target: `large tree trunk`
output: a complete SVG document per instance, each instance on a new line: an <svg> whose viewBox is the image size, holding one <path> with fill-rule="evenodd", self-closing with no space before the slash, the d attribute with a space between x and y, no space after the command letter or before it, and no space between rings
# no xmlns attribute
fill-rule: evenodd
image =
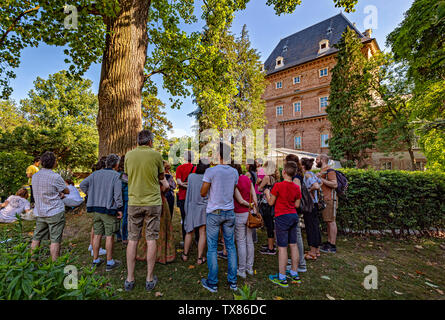
<svg viewBox="0 0 445 320"><path fill-rule="evenodd" d="M151 1L143 0L120 0L120 11L116 18L104 18L107 29L106 42L102 65L99 92L98 96L99 102L99 110L97 120L99 136L99 157L112 153L122 155L137 145L137 133L142 129L141 110L142 89L144 82L144 68L146 60L148 39L147 28L148 15Z"/></svg>

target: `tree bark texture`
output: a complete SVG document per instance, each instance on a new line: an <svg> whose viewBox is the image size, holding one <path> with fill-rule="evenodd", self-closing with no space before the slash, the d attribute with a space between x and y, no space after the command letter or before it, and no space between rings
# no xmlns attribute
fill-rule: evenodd
<svg viewBox="0 0 445 320"><path fill-rule="evenodd" d="M147 26L150 5L151 1L147 0L120 0L120 6L121 10L116 17L110 18L103 17L107 28L106 43L103 57L98 97L99 103L99 110L97 120L97 124L99 135L99 156L104 156L113 153L123 155L137 145L137 135L142 127L141 111L142 95L142 90L144 82L144 68L146 60L148 39Z"/></svg>

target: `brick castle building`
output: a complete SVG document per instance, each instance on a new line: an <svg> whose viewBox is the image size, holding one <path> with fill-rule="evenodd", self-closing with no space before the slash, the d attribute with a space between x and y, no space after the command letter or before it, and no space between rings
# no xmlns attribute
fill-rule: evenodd
<svg viewBox="0 0 445 320"><path fill-rule="evenodd" d="M264 70L268 84L263 97L266 103L265 115L267 123L265 129L276 129L276 147L316 153L329 153L329 148L327 140L331 137L330 123L327 118L326 109L330 92L331 72L336 63L336 55L338 51L334 46L341 38L342 34L348 27L356 31L363 44L363 54L369 57L377 53L380 49L375 38L372 38L371 29L362 33L341 13L282 39L275 48L264 64ZM376 168L389 169L410 169L410 160L407 152L388 155L374 151L369 158L370 165ZM424 156L415 149L415 156L418 163L418 169L422 169L426 161Z"/></svg>

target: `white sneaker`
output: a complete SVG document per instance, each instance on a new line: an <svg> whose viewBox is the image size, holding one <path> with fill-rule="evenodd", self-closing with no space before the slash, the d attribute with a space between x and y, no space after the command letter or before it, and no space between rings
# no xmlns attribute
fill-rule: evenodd
<svg viewBox="0 0 445 320"><path fill-rule="evenodd" d="M88 251L92 252L92 245L90 244L88 248Z"/></svg>
<svg viewBox="0 0 445 320"><path fill-rule="evenodd" d="M246 272L242 272L238 270L237 271L237 276L238 276L244 279L246 278Z"/></svg>
<svg viewBox="0 0 445 320"><path fill-rule="evenodd" d="M106 249L100 248L99 251L99 256L104 255L106 255ZM91 250L91 256L94 256L93 250Z"/></svg>
<svg viewBox="0 0 445 320"><path fill-rule="evenodd" d="M254 275L254 273L253 269L248 269L247 268L246 273L252 276Z"/></svg>

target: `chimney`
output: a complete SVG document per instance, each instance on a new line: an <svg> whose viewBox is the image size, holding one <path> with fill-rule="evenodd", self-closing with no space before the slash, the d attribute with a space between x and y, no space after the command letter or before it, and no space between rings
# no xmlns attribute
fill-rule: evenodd
<svg viewBox="0 0 445 320"><path fill-rule="evenodd" d="M371 38L372 36L372 29L367 29L364 31L364 35L367 37Z"/></svg>

